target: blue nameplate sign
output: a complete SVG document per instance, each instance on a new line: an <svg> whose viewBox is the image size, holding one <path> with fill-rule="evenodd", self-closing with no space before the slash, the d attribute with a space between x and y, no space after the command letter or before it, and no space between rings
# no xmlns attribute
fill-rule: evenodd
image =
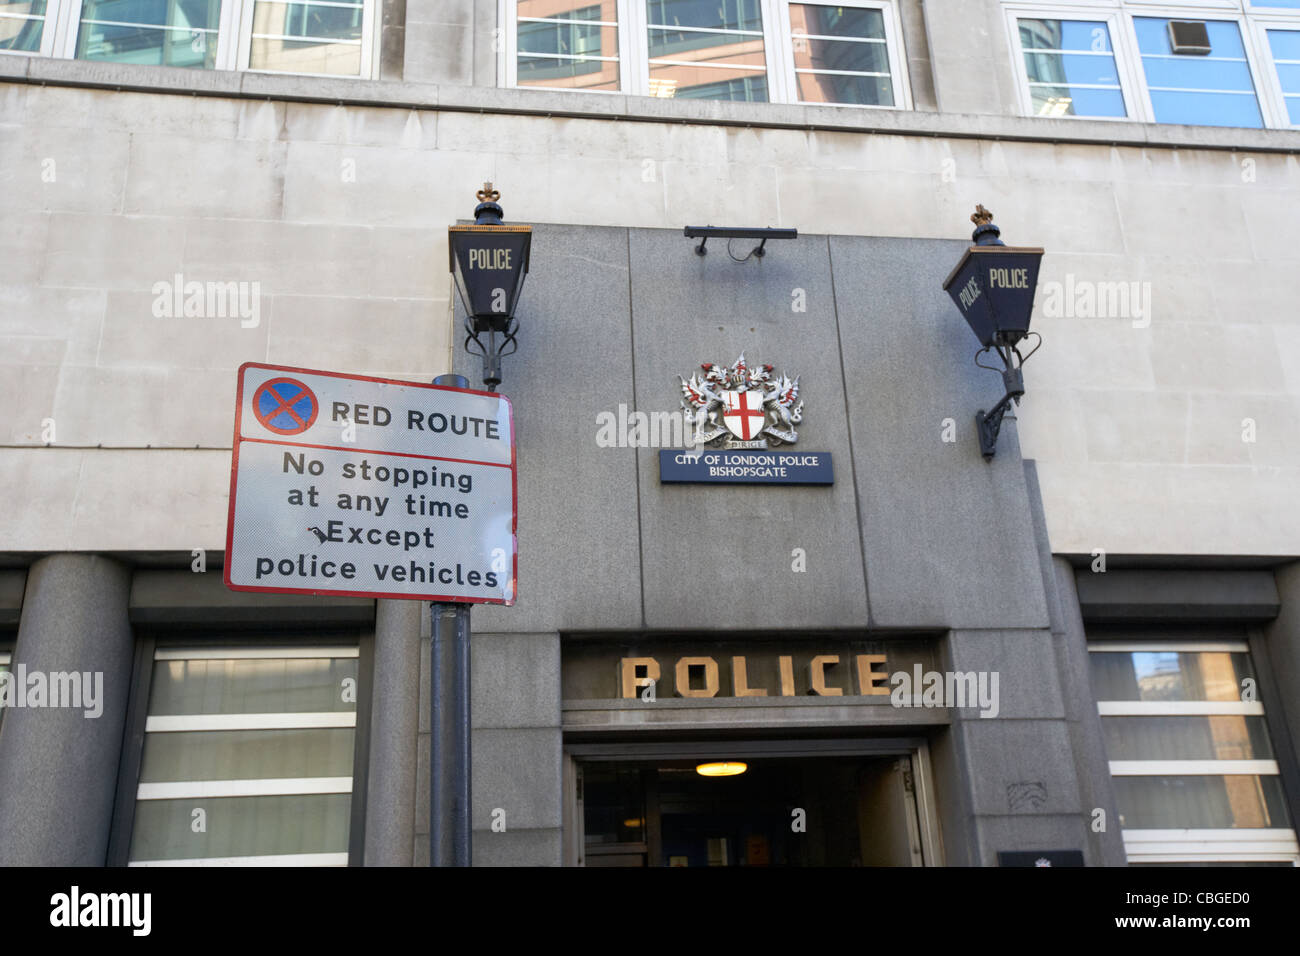
<svg viewBox="0 0 1300 956"><path fill-rule="evenodd" d="M833 484L832 455L828 452L815 452L733 449L704 449L690 450L659 450L661 483L718 483L828 485Z"/></svg>

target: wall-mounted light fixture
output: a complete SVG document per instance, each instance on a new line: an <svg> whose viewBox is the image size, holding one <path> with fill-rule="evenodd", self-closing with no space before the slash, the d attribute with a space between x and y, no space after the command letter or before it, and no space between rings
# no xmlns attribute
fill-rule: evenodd
<svg viewBox="0 0 1300 956"><path fill-rule="evenodd" d="M500 195L488 181L478 193L474 225L449 226L450 269L467 315L465 326L467 352L483 356L483 382L489 391L494 391L501 381L501 358L517 351L515 310L529 265L532 226L502 224L503 209L496 201ZM486 333L486 344L479 336Z"/></svg>
<svg viewBox="0 0 1300 956"><path fill-rule="evenodd" d="M706 245L709 238L722 238L731 239L736 238L759 239L760 243L744 258L735 261L744 261L751 256L763 257L765 253L765 243L770 239L797 239L797 230L792 228L733 228L708 226L702 227L692 227L688 226L683 229L686 238L700 238L701 242L695 249L696 254L702 256L707 254Z"/></svg>
<svg viewBox="0 0 1300 956"><path fill-rule="evenodd" d="M1007 393L987 414L982 410L977 413L976 421L981 451L986 460L993 458L1003 417L1013 401L1018 404L1024 390L1021 365L1041 344L1041 336L1028 330L1043 249L1035 247L1008 247L999 239L1000 229L992 223L993 214L979 204L970 220L977 225L971 237L975 244L969 248L943 284L982 346L975 356L975 365L1001 372ZM993 349L1002 361L1003 369L979 363L979 356ZM1028 334L1038 337L1039 343L1026 355L1021 355L1018 345Z"/></svg>

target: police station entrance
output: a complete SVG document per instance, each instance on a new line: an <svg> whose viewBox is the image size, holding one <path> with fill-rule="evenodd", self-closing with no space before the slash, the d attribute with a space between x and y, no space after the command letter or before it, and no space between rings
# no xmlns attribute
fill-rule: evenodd
<svg viewBox="0 0 1300 956"><path fill-rule="evenodd" d="M921 747L900 748L888 741L738 741L725 743L572 745L565 749L573 800L568 821L573 862L587 866L917 866L936 863L936 833L928 822Z"/></svg>

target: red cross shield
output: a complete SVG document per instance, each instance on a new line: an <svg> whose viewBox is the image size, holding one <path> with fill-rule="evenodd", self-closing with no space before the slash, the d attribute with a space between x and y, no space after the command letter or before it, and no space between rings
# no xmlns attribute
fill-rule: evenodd
<svg viewBox="0 0 1300 956"><path fill-rule="evenodd" d="M739 391L730 390L719 393L725 401L727 407L723 417L728 430L734 435L742 440L748 441L756 438L764 426L765 416L761 392L754 390Z"/></svg>

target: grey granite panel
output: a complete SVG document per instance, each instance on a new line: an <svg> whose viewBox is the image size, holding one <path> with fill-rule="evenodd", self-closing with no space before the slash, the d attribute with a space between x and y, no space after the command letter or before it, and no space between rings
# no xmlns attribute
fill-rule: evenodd
<svg viewBox="0 0 1300 956"><path fill-rule="evenodd" d="M848 398L873 623L882 626L1047 627L1049 623L1024 474L1013 420L1004 421L996 456L987 463L981 456L973 422L977 410L991 408L1002 396L1001 377L971 364L979 345L941 284L968 244L960 241L832 237L830 241ZM947 418L955 425L956 442L942 440Z"/></svg>
<svg viewBox="0 0 1300 956"><path fill-rule="evenodd" d="M1083 814L1069 736L1064 720L972 719L954 721L953 730L962 747L972 783L973 809L976 815L1026 815Z"/></svg>
<svg viewBox="0 0 1300 956"><path fill-rule="evenodd" d="M1052 635L1048 630L1026 631L952 631L946 641L948 667L957 672L995 672L997 676L996 715L1001 718L1064 718L1064 712ZM964 710L956 713L978 717L979 710Z"/></svg>
<svg viewBox="0 0 1300 956"><path fill-rule="evenodd" d="M641 449L638 456L647 626L654 628L698 627L718 629L865 625L867 612L842 383L826 239L817 235L768 243L765 257L737 263L728 253L728 240L711 239L704 257L694 254L695 243L674 230L633 230L630 235L638 411L671 412L680 408L680 382L706 361L730 366L743 352L748 363L774 365L774 375L798 376L805 406L797 444L781 447L781 452L832 452L836 483L830 487L732 484L661 485L657 449ZM734 239L730 249L741 258L758 242ZM720 566L725 566L726 591L718 588ZM735 225L760 226L739 213ZM796 570L801 549L807 570Z"/></svg>
<svg viewBox="0 0 1300 956"><path fill-rule="evenodd" d="M562 825L561 794L561 734L558 727L553 729L487 729L474 731L472 763L472 819L475 830L490 829L495 818L500 820L507 830L558 827Z"/></svg>
<svg viewBox="0 0 1300 956"><path fill-rule="evenodd" d="M597 447L597 412L633 402L626 231L619 229L541 225L535 227L530 272L524 284L517 314L520 324L518 355L504 358L501 392L513 401L518 465L519 598L513 608L482 606L473 611L474 630L488 632L637 627L642 619L634 456L628 449ZM472 387L481 387L482 361L465 353L459 333L455 345L455 370L469 378ZM510 196L503 193L502 202L509 220ZM456 328L464 324L458 300Z"/></svg>
<svg viewBox="0 0 1300 956"><path fill-rule="evenodd" d="M473 636L471 671L472 693L471 702L473 727L480 728L560 727L560 642L558 634L478 634Z"/></svg>
<svg viewBox="0 0 1300 956"><path fill-rule="evenodd" d="M523 829L504 832L474 831L472 845L474 866L562 866L562 841L563 831L559 828L543 829Z"/></svg>
<svg viewBox="0 0 1300 956"><path fill-rule="evenodd" d="M1087 640L1075 590L1075 571L1065 559L1056 558L1053 563L1062 613L1063 633L1056 638L1058 667L1080 795L1087 821L1089 862L1107 865L1124 865L1126 861L1117 808L1096 700L1090 681ZM1105 830L1094 831L1092 827L1096 808L1104 811Z"/></svg>

